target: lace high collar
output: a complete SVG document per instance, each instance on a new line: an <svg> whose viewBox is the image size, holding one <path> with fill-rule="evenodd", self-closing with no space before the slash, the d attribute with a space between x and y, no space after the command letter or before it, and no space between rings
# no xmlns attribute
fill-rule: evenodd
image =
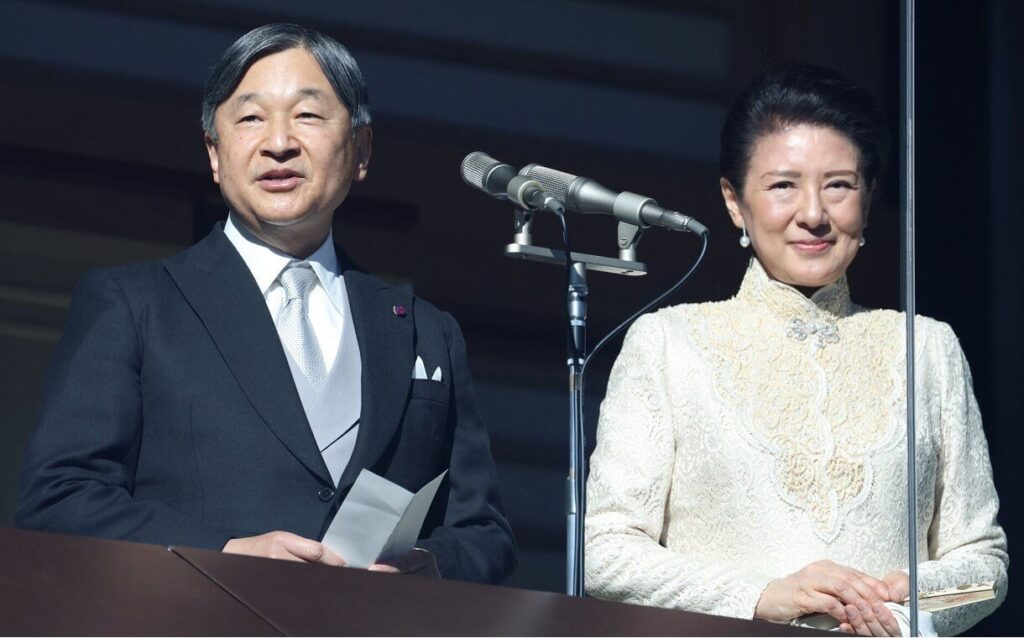
<svg viewBox="0 0 1024 638"><path fill-rule="evenodd" d="M756 258L751 259L740 288L737 297L763 308L787 322L795 320L833 322L852 313L853 306L850 297L848 283L845 274L837 281L818 290L809 298L792 286L771 279Z"/></svg>

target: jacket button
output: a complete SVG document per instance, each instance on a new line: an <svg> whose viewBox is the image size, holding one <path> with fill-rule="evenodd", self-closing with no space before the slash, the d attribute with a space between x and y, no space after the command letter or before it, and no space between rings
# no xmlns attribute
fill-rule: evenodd
<svg viewBox="0 0 1024 638"><path fill-rule="evenodd" d="M323 502L328 502L332 500L335 494L334 490L325 486L318 491L318 498Z"/></svg>

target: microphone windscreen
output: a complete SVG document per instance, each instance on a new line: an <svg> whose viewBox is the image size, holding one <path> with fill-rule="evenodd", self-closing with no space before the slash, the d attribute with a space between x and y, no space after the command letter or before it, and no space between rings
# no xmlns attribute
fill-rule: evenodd
<svg viewBox="0 0 1024 638"><path fill-rule="evenodd" d="M482 152L473 152L466 156L463 161L461 167L461 175L463 180L468 184L476 188L486 191L485 178L490 170L502 163Z"/></svg>
<svg viewBox="0 0 1024 638"><path fill-rule="evenodd" d="M552 169L536 164L530 164L520 170L520 174L535 180L541 184L543 190L563 203L567 203L568 191L570 185L577 180L578 176Z"/></svg>

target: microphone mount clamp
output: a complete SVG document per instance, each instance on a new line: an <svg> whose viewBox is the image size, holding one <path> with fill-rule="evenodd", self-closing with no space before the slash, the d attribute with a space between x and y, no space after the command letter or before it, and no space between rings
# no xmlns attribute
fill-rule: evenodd
<svg viewBox="0 0 1024 638"><path fill-rule="evenodd" d="M636 246L643 232L644 228L623 222L619 222L617 243L619 248L619 257L615 258L572 251L570 257L573 263L582 265L587 270L637 277L646 275L648 271L646 263L637 261ZM507 257L550 264L565 265L565 255L564 251L533 245L531 231L534 212L516 207L514 215L514 241L506 246L504 252Z"/></svg>

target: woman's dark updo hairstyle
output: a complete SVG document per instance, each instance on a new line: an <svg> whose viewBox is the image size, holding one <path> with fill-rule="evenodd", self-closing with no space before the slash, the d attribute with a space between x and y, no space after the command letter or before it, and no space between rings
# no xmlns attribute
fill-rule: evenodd
<svg viewBox="0 0 1024 638"><path fill-rule="evenodd" d="M869 92L836 72L810 65L795 65L771 72L757 80L739 96L730 111L722 129L720 152L720 171L741 198L750 159L756 142L763 136L781 131L790 126L804 124L829 127L845 135L859 149L860 171L869 187L874 185L888 157L889 139L881 114Z"/></svg>

